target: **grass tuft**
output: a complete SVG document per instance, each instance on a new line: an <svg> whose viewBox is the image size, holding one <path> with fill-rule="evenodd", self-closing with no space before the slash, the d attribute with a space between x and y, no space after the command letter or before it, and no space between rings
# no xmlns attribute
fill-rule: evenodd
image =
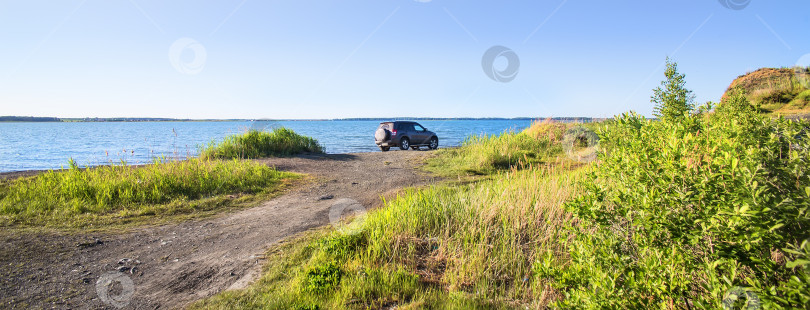
<svg viewBox="0 0 810 310"><path fill-rule="evenodd" d="M259 158L268 157L289 156L304 153L323 153L324 149L315 139L297 134L292 129L283 128L277 128L270 132L255 130L252 129L242 134L236 135L229 135L221 143L212 142L201 150L200 157L207 159Z"/></svg>

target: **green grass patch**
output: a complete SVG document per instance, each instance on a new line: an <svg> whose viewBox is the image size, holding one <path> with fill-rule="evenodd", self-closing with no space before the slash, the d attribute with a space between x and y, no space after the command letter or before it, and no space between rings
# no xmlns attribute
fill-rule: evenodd
<svg viewBox="0 0 810 310"><path fill-rule="evenodd" d="M810 112L810 88L809 90L805 90L794 97L782 110L790 111L797 112L795 111L804 112Z"/></svg>
<svg viewBox="0 0 810 310"><path fill-rule="evenodd" d="M200 154L201 158L211 159L256 158L286 156L304 153L324 153L324 148L313 138L300 135L289 129L283 128L277 128L270 132L254 130L249 130L242 134L227 136L223 141L218 143L213 141L207 146L201 149Z"/></svg>
<svg viewBox="0 0 810 310"><path fill-rule="evenodd" d="M70 168L63 171L50 171L34 176L0 183L0 226L27 227L80 228L84 229L143 222L157 218L163 220L168 216L190 215L207 213L229 207L249 204L258 196L271 195L299 176L249 161L191 159L183 161L156 162L148 165L136 166L122 164L83 169L71 162Z"/></svg>
<svg viewBox="0 0 810 310"><path fill-rule="evenodd" d="M501 173L492 179L461 186L442 185L424 189L412 189L385 203L385 207L368 213L358 233L350 234L327 228L271 250L263 278L245 290L224 293L192 305L197 309L374 309L396 307L403 309L495 309L527 306L539 307L557 298L554 291L547 291L542 279L535 277L532 270L534 262L550 248L563 252L560 241L568 239L567 232L557 228L570 219L562 204L576 192L574 185L582 173L551 171L545 168L532 167L521 171Z"/></svg>
<svg viewBox="0 0 810 310"><path fill-rule="evenodd" d="M488 175L513 168L520 169L531 166L536 166L556 160L558 155L563 151L559 142L562 138L565 127L563 124L547 122L539 122L521 133L507 132L497 135L470 136L463 142L461 147L438 150L437 155L427 160L424 170L443 176Z"/></svg>

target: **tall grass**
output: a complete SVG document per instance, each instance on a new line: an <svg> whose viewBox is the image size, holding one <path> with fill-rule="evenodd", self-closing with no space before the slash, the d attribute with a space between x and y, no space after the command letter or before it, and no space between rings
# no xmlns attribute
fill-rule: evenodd
<svg viewBox="0 0 810 310"><path fill-rule="evenodd" d="M363 222L361 231L355 235L338 232L323 233L311 239L292 243L276 253L263 278L247 290L227 293L196 304L196 308L223 309L239 308L318 309L356 309L396 307L407 309L427 308L448 309L490 308L522 305L540 307L559 297L554 291L545 289L545 283L532 272L533 265L549 248L563 251L568 232L558 229L571 218L561 205L576 192L575 183L581 174L574 172L561 172L545 167L533 167L521 171L513 170L494 179L463 186L437 186L421 190L411 190L386 203L384 208L370 213Z"/></svg>
<svg viewBox="0 0 810 310"><path fill-rule="evenodd" d="M563 138L565 131L568 127L566 124L553 121L551 118L541 120L534 120L529 127L523 130L522 132L534 138L543 141L548 141L552 144L559 141Z"/></svg>
<svg viewBox="0 0 810 310"><path fill-rule="evenodd" d="M489 300L512 301L522 304L544 303L551 297L543 289L543 284L532 277L531 264L539 258L538 254L550 248L561 250L560 239L566 239L566 232L556 229L571 218L561 205L577 191L571 184L580 176L576 173L561 172L540 168L530 168L526 170L505 173L492 180L473 185L447 188L436 188L408 193L391 202L387 207L369 217L366 224L368 243L365 253L368 264L392 264L415 272L427 280L433 281L446 289L464 294L473 294Z"/></svg>
<svg viewBox="0 0 810 310"><path fill-rule="evenodd" d="M565 125L546 120L534 122L530 127L520 133L507 132L497 135L489 135L471 136L466 139L459 148L444 149L439 151L437 156L428 160L425 169L438 174L447 176L464 175L486 175L509 169L513 167L526 167L539 164L554 159L562 150L559 142L562 138Z"/></svg>
<svg viewBox="0 0 810 310"><path fill-rule="evenodd" d="M285 179L294 178L294 174L279 171L261 164L245 161L219 161L200 159L190 159L183 161L155 162L149 165L133 166L122 164L83 169L71 161L70 168L64 171L49 171L33 177L23 178L0 184L0 224L7 225L21 224L26 225L37 225L44 224L62 226L72 218L86 218L96 216L121 216L152 215L159 213L195 212L189 201L229 194L252 194L271 191L279 187Z"/></svg>
<svg viewBox="0 0 810 310"><path fill-rule="evenodd" d="M270 132L261 131L252 129L242 134L227 136L223 141L218 143L213 141L201 150L200 157L208 159L219 158L256 158L282 156L288 156L303 153L323 153L324 149L315 139L297 134L292 130L283 127L277 128Z"/></svg>
<svg viewBox="0 0 810 310"><path fill-rule="evenodd" d="M547 135L538 139L525 133L506 133L501 135L474 137L454 152L440 153L438 160L459 162L458 167L489 165L486 171L493 174L490 179L468 185L439 185L419 190L410 190L385 203L385 207L370 213L361 224L358 233L352 234L342 230L326 232L288 244L274 253L262 279L246 290L226 293L196 304L196 308L225 309L237 308L320 309L357 309L399 307L405 309L430 308L447 309L494 308L524 306L541 307L561 297L533 272L533 265L549 248L563 253L569 232L558 228L572 219L562 204L578 192L576 185L582 173L563 170L565 161L552 156L561 154L559 133L551 141ZM512 160L494 160L488 155Z"/></svg>

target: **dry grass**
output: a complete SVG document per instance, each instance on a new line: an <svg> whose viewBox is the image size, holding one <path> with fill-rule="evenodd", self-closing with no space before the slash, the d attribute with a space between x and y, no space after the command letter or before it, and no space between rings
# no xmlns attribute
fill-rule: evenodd
<svg viewBox="0 0 810 310"><path fill-rule="evenodd" d="M523 132L531 137L541 140L547 140L552 142L552 143L561 141L564 133L567 128L565 124L553 121L551 118L548 118L543 120L537 120L533 121L530 127L526 128Z"/></svg>
<svg viewBox="0 0 810 310"><path fill-rule="evenodd" d="M720 101L725 103L731 92L739 88L751 103L761 108L763 112L778 115L785 115L804 114L810 112L810 96L807 92L810 87L810 71L806 68L764 68L742 75L733 81Z"/></svg>

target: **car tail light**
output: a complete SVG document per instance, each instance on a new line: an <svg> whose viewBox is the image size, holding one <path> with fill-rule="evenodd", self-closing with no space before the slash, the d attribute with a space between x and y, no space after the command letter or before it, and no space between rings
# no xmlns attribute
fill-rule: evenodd
<svg viewBox="0 0 810 310"><path fill-rule="evenodd" d="M392 136L396 136L397 134L397 130L393 130L392 132Z"/></svg>

